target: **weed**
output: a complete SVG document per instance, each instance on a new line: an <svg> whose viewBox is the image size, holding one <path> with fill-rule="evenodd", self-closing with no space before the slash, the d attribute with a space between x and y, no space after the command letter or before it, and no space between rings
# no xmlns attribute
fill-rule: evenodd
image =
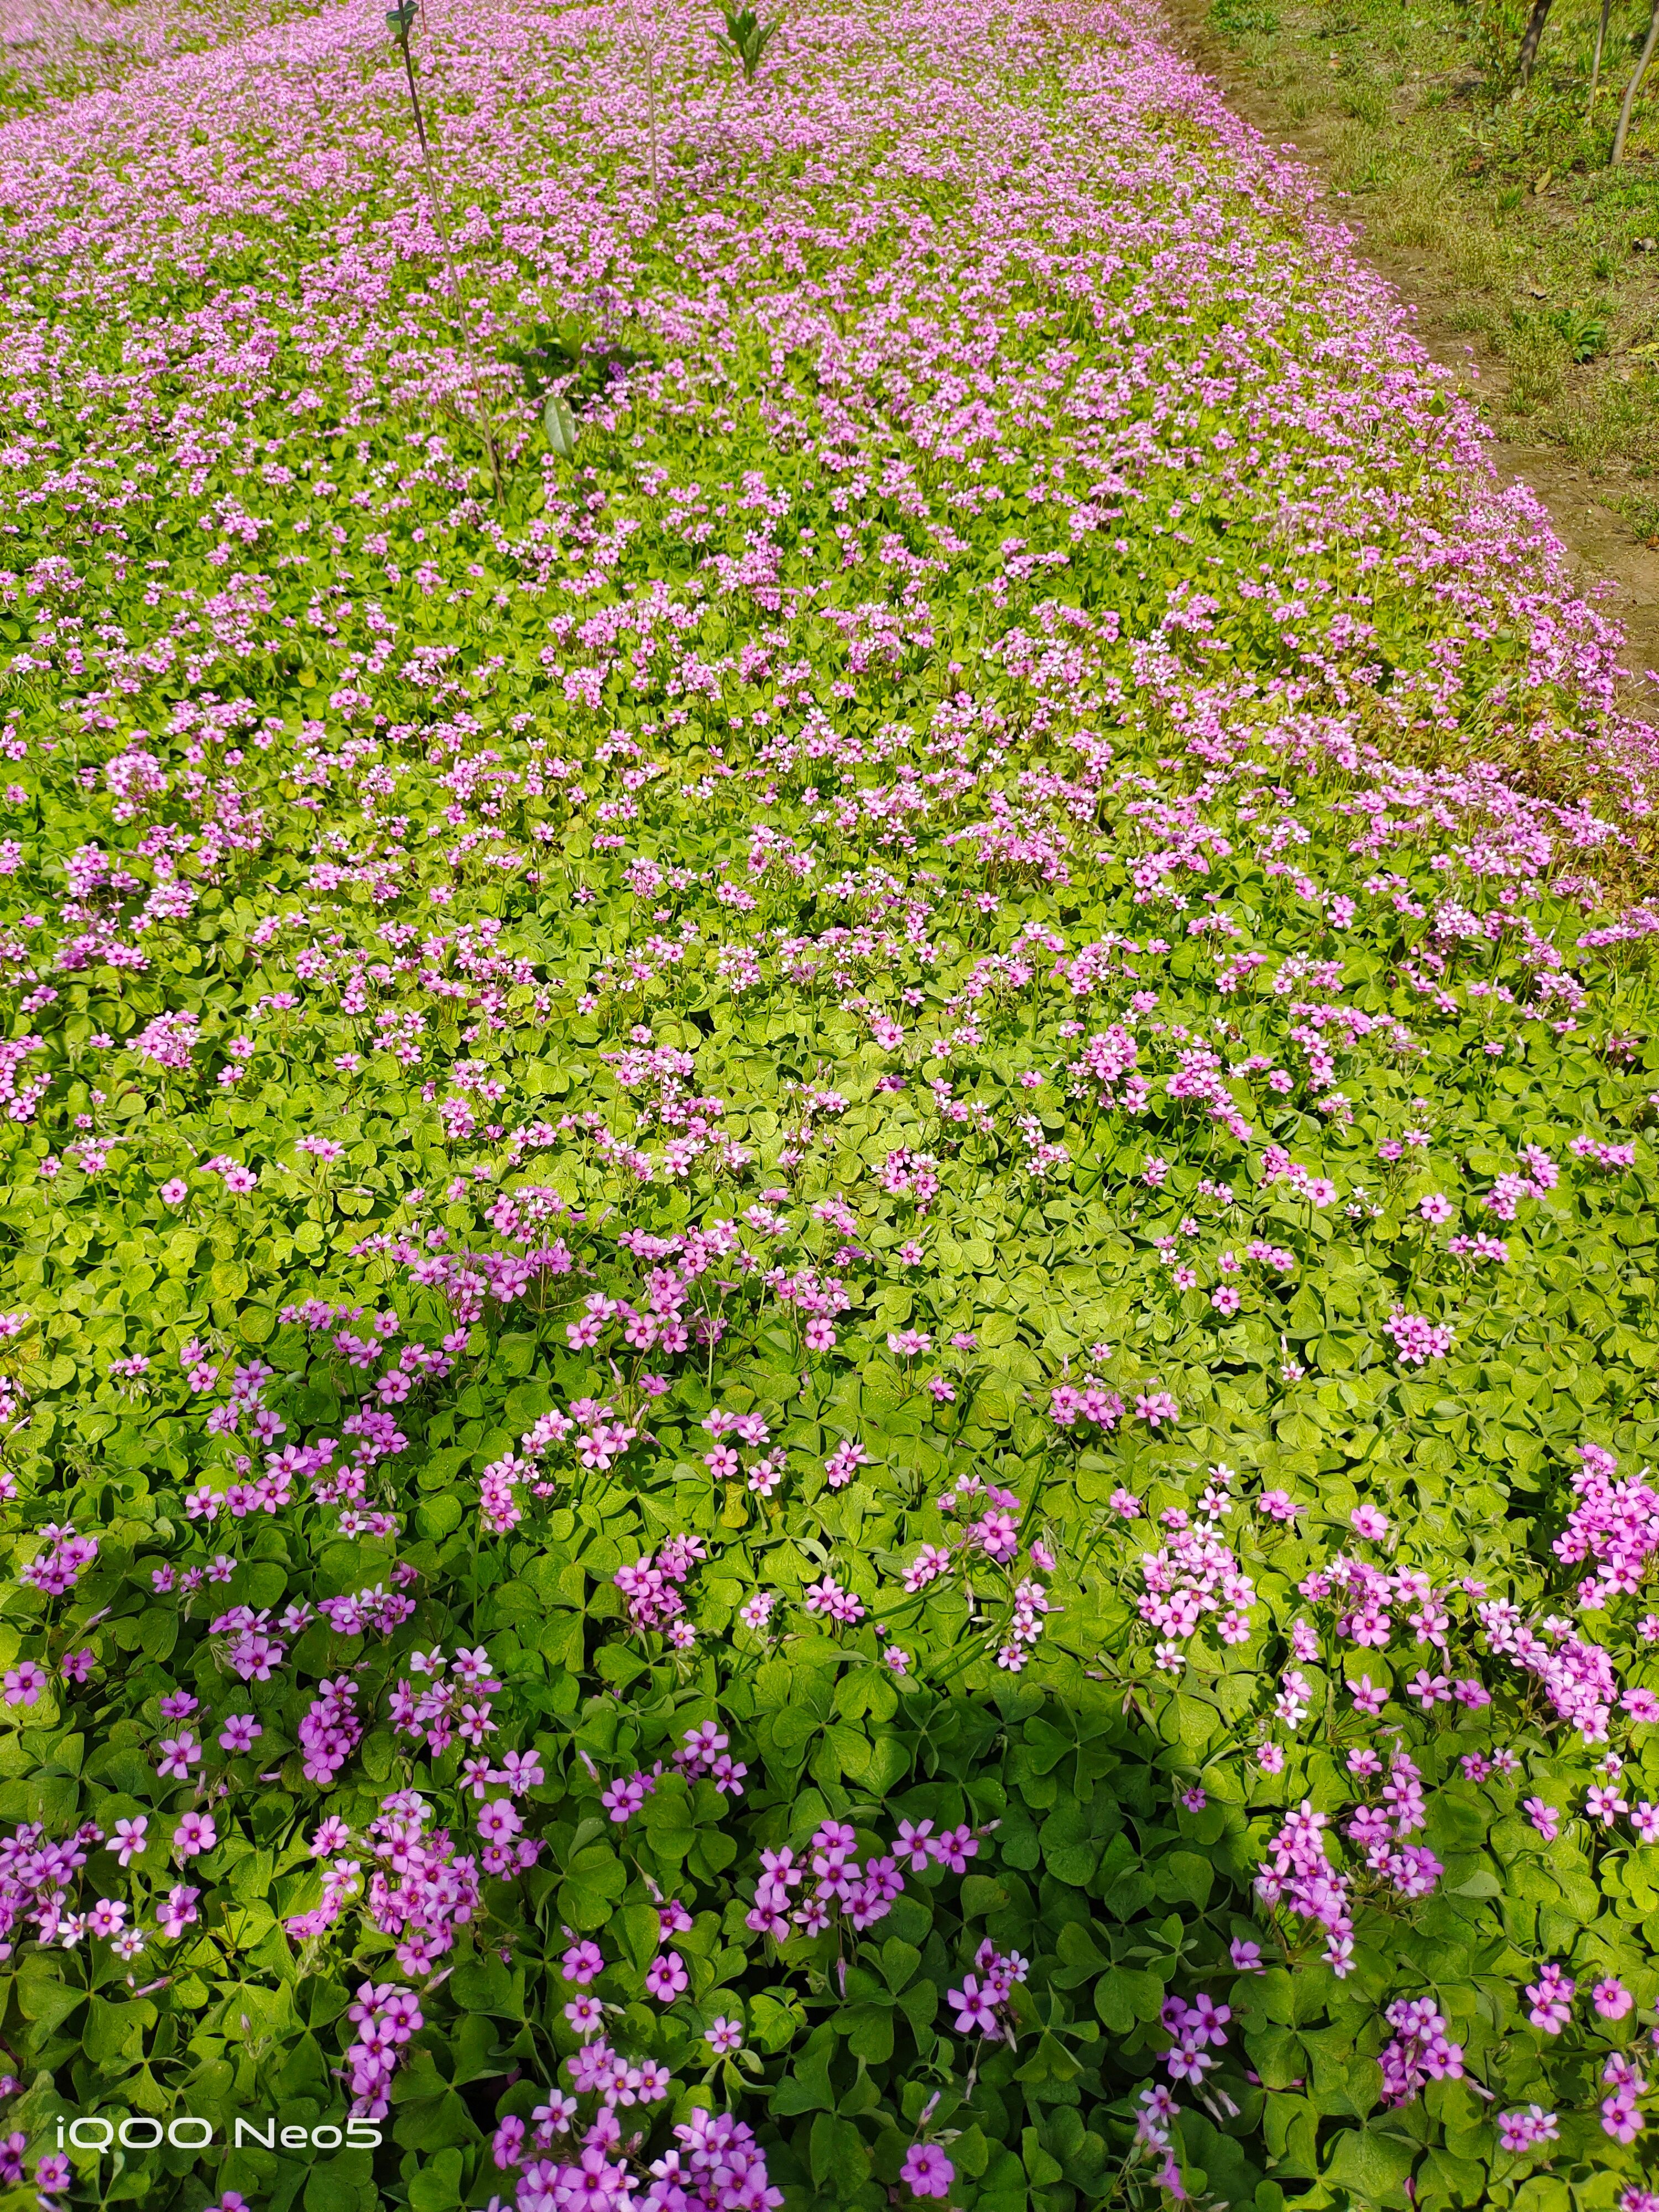
<svg viewBox="0 0 1659 2212"><path fill-rule="evenodd" d="M572 402L585 403L601 394L615 375L650 358L647 355L600 337L586 318L571 314L532 326L521 341L503 349L503 357L519 369L529 398L541 399L556 385Z"/></svg>
<svg viewBox="0 0 1659 2212"><path fill-rule="evenodd" d="M1596 358L1607 350L1609 337L1609 322L1606 311L1592 311L1569 307L1553 313L1547 319L1565 344L1574 362L1583 363Z"/></svg>
<svg viewBox="0 0 1659 2212"><path fill-rule="evenodd" d="M742 64L746 82L753 82L769 46L781 27L781 16L763 23L748 5L738 9L726 5L721 10L726 41Z"/></svg>

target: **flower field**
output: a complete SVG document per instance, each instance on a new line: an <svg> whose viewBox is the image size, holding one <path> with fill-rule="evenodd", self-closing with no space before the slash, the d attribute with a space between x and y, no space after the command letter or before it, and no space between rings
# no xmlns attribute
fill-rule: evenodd
<svg viewBox="0 0 1659 2212"><path fill-rule="evenodd" d="M70 15L0 124L0 963L4 966L0 1686L0 2205L272 2212L757 2212L934 2202L975 2212L1188 2205L1651 2212L1659 2102L1659 1486L1649 1485L1656 1274L1651 867L1659 750L1535 501L1486 472L1480 428L1309 185L1173 57L1142 1L802 4L748 75L710 10L353 5L307 13L118 11L131 36L94 65Z"/></svg>

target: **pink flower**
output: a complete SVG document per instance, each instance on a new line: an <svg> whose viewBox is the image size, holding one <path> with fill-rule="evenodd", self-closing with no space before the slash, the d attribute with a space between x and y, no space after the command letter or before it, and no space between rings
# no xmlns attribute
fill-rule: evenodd
<svg viewBox="0 0 1659 2212"><path fill-rule="evenodd" d="M1533 2025L1550 2035L1559 2034L1570 2021L1571 2004L1577 1985L1551 1961L1540 1968L1538 1982L1527 1987L1524 1993L1528 2004L1528 2018Z"/></svg>
<svg viewBox="0 0 1659 2212"><path fill-rule="evenodd" d="M1534 1796L1524 1800L1522 1808L1530 1822L1546 1843L1554 1840L1559 1831L1560 1814L1539 1796Z"/></svg>
<svg viewBox="0 0 1659 2212"><path fill-rule="evenodd" d="M947 1990L945 2002L956 2010L955 2027L958 2033L996 2032L999 2023L995 1997L988 1987L982 1990L976 1977L971 1973L964 1976L961 1989Z"/></svg>
<svg viewBox="0 0 1659 2212"><path fill-rule="evenodd" d="M644 1981L647 1992L659 2002L671 2002L689 1987L689 1976L679 1955L672 1950L659 1953L647 1970Z"/></svg>
<svg viewBox="0 0 1659 2212"><path fill-rule="evenodd" d="M1629 2144L1645 2130L1645 2120L1638 2105L1635 2091L1629 2084L1623 2084L1601 2103L1601 2127L1610 2137L1623 2144Z"/></svg>
<svg viewBox="0 0 1659 2212"><path fill-rule="evenodd" d="M477 1814L477 1826L479 1835L488 1843L501 1843L508 1841L520 1832L524 1825L522 1817L508 1800L501 1798L486 1803Z"/></svg>
<svg viewBox="0 0 1659 2212"><path fill-rule="evenodd" d="M560 1972L565 1978L584 1988L603 1971L604 1964L603 1955L595 1943L584 1940L574 1944L563 1954L560 1963Z"/></svg>
<svg viewBox="0 0 1659 2212"><path fill-rule="evenodd" d="M146 1846L149 1816L140 1814L131 1820L118 1820L114 1824L112 1845L120 1866L125 1869L134 1857L142 1854Z"/></svg>
<svg viewBox="0 0 1659 2212"><path fill-rule="evenodd" d="M180 1883L170 1888L163 1907L158 1909L158 1922L162 1934L170 1939L176 1939L186 1927L195 1923L199 1917L198 1904L201 1893L198 1889Z"/></svg>
<svg viewBox="0 0 1659 2212"><path fill-rule="evenodd" d="M901 2171L900 2180L914 2197L945 2198L955 2178L955 2168L943 2151L934 2145L917 2144L908 2148Z"/></svg>
<svg viewBox="0 0 1659 2212"><path fill-rule="evenodd" d="M200 1763L203 1754L200 1747L188 1731L181 1731L177 1738L164 1738L161 1743L156 1771L161 1778L189 1781L192 1765Z"/></svg>
<svg viewBox="0 0 1659 2212"><path fill-rule="evenodd" d="M173 1833L173 1848L176 1856L184 1859L210 1851L219 1840L212 1815L191 1812L184 1815Z"/></svg>
<svg viewBox="0 0 1659 2212"><path fill-rule="evenodd" d="M1629 2013L1634 2002L1633 1996L1616 1978L1608 1977L1595 1985L1591 1994L1595 2008L1599 2016L1610 2021L1620 2021Z"/></svg>
<svg viewBox="0 0 1659 2212"><path fill-rule="evenodd" d="M8 1706L33 1706L37 1701L50 1680L44 1669L33 1661L24 1661L7 1671L0 1680L0 1690Z"/></svg>

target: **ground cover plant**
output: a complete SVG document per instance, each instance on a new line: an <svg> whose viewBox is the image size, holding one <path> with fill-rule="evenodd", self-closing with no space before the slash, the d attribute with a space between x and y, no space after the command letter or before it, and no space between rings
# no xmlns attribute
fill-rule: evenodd
<svg viewBox="0 0 1659 2212"><path fill-rule="evenodd" d="M1635 106L1623 162L1610 163L1623 93L1651 19L1645 5L1611 9L1602 72L1591 104L1601 0L1552 9L1530 83L1517 85L1516 58L1533 8L1514 0L1360 0L1329 6L1322 0L1220 0L1183 14L1221 42L1289 125L1317 133L1329 177L1374 251L1391 256L1401 277L1442 291L1449 333L1469 348L1477 397L1504 435L1537 442L1561 465L1580 467L1644 545L1659 544L1656 398L1659 396L1659 180L1651 70Z"/></svg>
<svg viewBox="0 0 1659 2212"><path fill-rule="evenodd" d="M23 0L0 16L0 118L40 110L74 95L118 85L134 71L175 55L207 50L248 31L309 12L306 0L197 0L184 7L172 0Z"/></svg>
<svg viewBox="0 0 1659 2212"><path fill-rule="evenodd" d="M327 9L5 127L3 718L4 1506L14 1570L0 1618L0 2173L19 2204L484 2207L1498 2205L1647 2209L1659 1905L1652 1366L1651 732L1620 711L1614 633L1571 589L1537 508L1481 478L1479 428L1309 192L1127 9L952 4L792 13L750 65L718 14Z"/></svg>

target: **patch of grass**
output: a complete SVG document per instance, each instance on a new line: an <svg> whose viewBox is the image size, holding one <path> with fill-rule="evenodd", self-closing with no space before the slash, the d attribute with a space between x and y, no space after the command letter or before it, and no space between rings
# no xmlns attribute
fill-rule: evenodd
<svg viewBox="0 0 1659 2212"><path fill-rule="evenodd" d="M1508 397L1510 412L1524 421L1556 400L1562 392L1568 352L1558 332L1540 319L1526 319L1508 337L1502 349L1510 374Z"/></svg>
<svg viewBox="0 0 1659 2212"><path fill-rule="evenodd" d="M1648 482L1633 486L1626 496L1626 513L1639 538L1652 550L1659 550L1659 485Z"/></svg>
<svg viewBox="0 0 1659 2212"><path fill-rule="evenodd" d="M1235 41L1253 35L1270 37L1279 29L1279 15L1273 7L1252 3L1252 0L1217 0L1212 16L1219 34Z"/></svg>

